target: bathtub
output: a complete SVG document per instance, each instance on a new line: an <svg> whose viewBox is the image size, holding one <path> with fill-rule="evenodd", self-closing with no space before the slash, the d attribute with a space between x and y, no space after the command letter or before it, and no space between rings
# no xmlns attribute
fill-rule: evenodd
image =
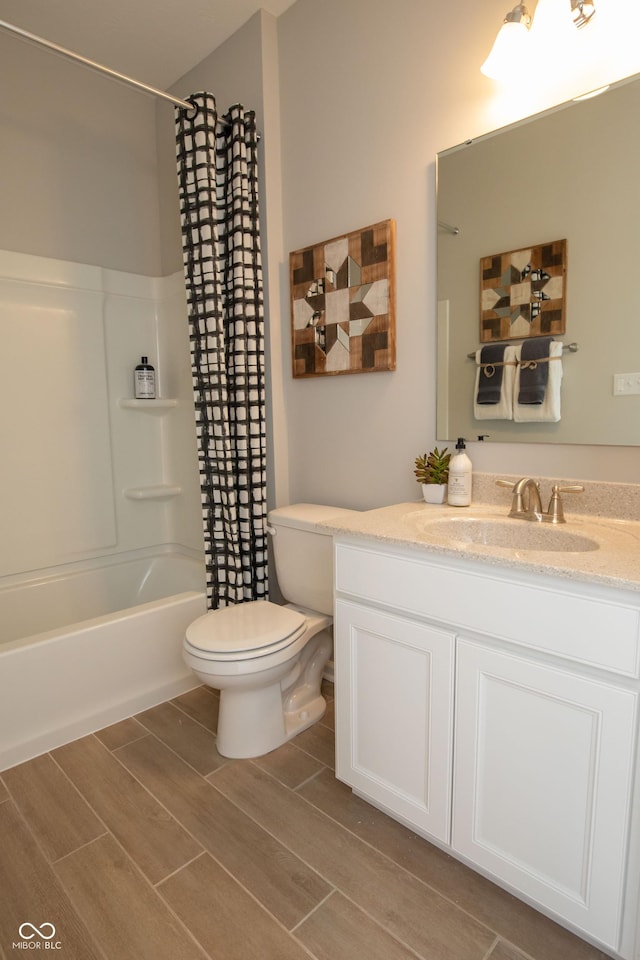
<svg viewBox="0 0 640 960"><path fill-rule="evenodd" d="M182 641L187 625L206 610L203 560L175 552L107 559L95 564L73 564L42 576L3 579L0 594L0 771L198 686L198 681L182 661Z"/></svg>

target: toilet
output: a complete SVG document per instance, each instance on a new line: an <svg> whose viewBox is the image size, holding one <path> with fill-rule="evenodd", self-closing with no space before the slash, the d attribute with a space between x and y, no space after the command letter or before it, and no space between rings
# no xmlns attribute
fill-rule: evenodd
<svg viewBox="0 0 640 960"><path fill-rule="evenodd" d="M333 550L331 533L317 525L322 521L355 511L312 504L295 504L270 511L268 518L279 588L288 602L284 605L258 600L210 611L193 622L187 629L183 647L184 660L202 683L220 691L217 745L219 753L230 758L258 757L275 749L322 718L327 705L320 692L322 676L333 649L332 629L333 597Z"/></svg>

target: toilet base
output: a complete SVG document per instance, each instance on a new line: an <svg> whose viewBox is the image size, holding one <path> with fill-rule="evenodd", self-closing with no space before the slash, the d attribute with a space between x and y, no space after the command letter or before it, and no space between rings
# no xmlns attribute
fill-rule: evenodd
<svg viewBox="0 0 640 960"><path fill-rule="evenodd" d="M261 756L274 750L320 720L326 711L326 701L320 692L323 670L332 652L332 637L330 629L322 629L308 641L299 659L293 667L274 674L271 684L257 688L245 689L232 685L220 690L220 704L217 735L217 749L222 756L237 759L247 759Z"/></svg>
<svg viewBox="0 0 640 960"><path fill-rule="evenodd" d="M326 702L322 695L318 695L315 699L304 707L293 712L285 714L285 726L287 734L287 741L322 719L326 711Z"/></svg>

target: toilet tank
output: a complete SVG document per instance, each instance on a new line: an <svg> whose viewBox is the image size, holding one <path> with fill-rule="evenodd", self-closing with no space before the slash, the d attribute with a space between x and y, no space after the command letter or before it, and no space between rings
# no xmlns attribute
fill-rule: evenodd
<svg viewBox="0 0 640 960"><path fill-rule="evenodd" d="M318 527L318 523L340 515L353 514L357 511L314 504L294 504L269 511L268 521L275 532L272 540L275 563L279 587L285 599L289 602L329 615L333 615L333 548L332 535L328 530Z"/></svg>

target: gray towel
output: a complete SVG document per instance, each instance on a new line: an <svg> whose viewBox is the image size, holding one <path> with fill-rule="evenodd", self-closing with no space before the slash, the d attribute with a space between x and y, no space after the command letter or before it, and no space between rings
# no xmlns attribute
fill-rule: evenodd
<svg viewBox="0 0 640 960"><path fill-rule="evenodd" d="M481 404L496 404L500 402L504 368L503 365L496 366L486 372L483 364L503 364L506 347L505 343L484 346L481 351L481 366L476 403Z"/></svg>
<svg viewBox="0 0 640 960"><path fill-rule="evenodd" d="M552 337L530 339L524 342L521 349L520 386L518 400L518 404L540 404L544 402L549 375L549 349ZM544 361L538 363L532 368L527 366L525 361L535 361L545 357Z"/></svg>

